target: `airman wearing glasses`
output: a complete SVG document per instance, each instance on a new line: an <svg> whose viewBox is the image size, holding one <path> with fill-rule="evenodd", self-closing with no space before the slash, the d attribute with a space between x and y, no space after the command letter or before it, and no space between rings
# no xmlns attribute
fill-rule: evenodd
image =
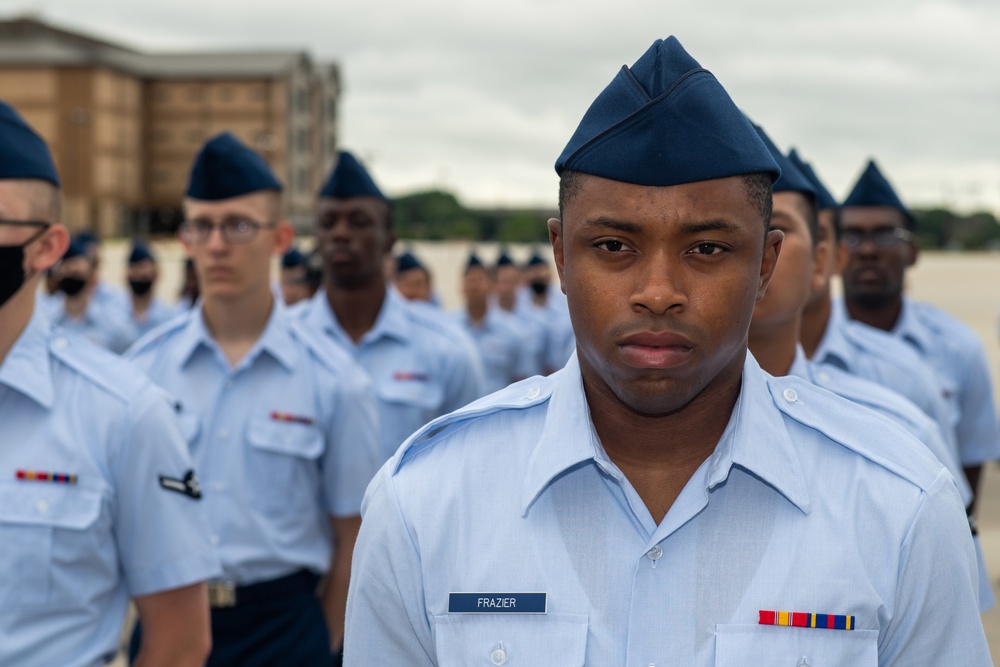
<svg viewBox="0 0 1000 667"><path fill-rule="evenodd" d="M205 581L220 572L189 457L170 399L135 367L51 322L36 304L36 291L44 273L62 257L69 243L68 232L60 223L60 182L46 144L10 106L0 102L0 568L0 665L104 665L116 652L129 599L133 598L142 621L149 629L135 665L202 666L210 641Z"/></svg>
<svg viewBox="0 0 1000 667"><path fill-rule="evenodd" d="M981 341L969 327L947 313L928 304L917 302L904 295L905 271L917 261L918 250L914 237L915 220L876 165L871 160L842 207L842 240L847 249L847 260L843 271L844 305L850 318L889 333L908 344L936 372L954 429L958 457L975 492L982 464L1000 457L1000 444L988 365Z"/></svg>
<svg viewBox="0 0 1000 667"><path fill-rule="evenodd" d="M379 465L374 400L366 374L345 354L290 318L271 288L270 261L287 250L295 233L281 217L281 185L262 158L227 133L209 140L195 161L184 205L186 218L179 235L194 264L201 288L200 307L148 334L129 354L153 379L176 397L181 424L203 477L204 500L224 575L208 587L212 611L213 649L207 665L248 667L283 664L331 665L341 637L350 563L364 489Z"/></svg>

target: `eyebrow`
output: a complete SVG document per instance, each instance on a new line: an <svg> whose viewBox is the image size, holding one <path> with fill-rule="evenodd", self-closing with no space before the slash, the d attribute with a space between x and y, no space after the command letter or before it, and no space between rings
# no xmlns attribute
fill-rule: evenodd
<svg viewBox="0 0 1000 667"><path fill-rule="evenodd" d="M635 234L641 232L641 226L635 223L604 217L598 217L591 219L587 219L582 222L583 226L589 228L600 228L611 229L625 233Z"/></svg>
<svg viewBox="0 0 1000 667"><path fill-rule="evenodd" d="M689 234L698 234L706 232L713 232L713 231L734 233L742 231L742 227L730 221L719 219L698 222L684 223L681 226L682 231Z"/></svg>

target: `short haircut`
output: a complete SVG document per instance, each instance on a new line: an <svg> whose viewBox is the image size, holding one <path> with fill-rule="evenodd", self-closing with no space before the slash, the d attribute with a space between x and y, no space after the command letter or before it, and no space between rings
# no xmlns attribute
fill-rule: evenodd
<svg viewBox="0 0 1000 667"><path fill-rule="evenodd" d="M28 204L30 209L29 218L37 220L43 220L55 224L60 223L62 211L62 195L61 190L49 182L38 179L12 179L10 183L15 184L20 195Z"/></svg>
<svg viewBox="0 0 1000 667"><path fill-rule="evenodd" d="M741 175L748 200L760 215L763 221L765 232L769 229L772 210L772 191L771 174L764 172ZM558 203L560 218L562 218L564 209L571 199L578 194L581 186L581 172L569 170L563 172L560 178Z"/></svg>

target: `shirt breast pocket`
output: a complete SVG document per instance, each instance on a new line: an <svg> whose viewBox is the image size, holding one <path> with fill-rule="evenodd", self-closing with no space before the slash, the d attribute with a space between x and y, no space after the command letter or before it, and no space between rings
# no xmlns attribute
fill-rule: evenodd
<svg viewBox="0 0 1000 667"><path fill-rule="evenodd" d="M0 485L0 571L0 608L9 610L42 608L68 603L73 597L73 587L66 590L59 584L66 574L76 569L80 561L100 558L100 545L110 537L90 534L101 513L101 493L67 485L32 481L21 483Z"/></svg>
<svg viewBox="0 0 1000 667"><path fill-rule="evenodd" d="M810 628L742 625L719 625L716 629L716 667L760 667L770 665L793 667L855 667L878 666L878 631L869 629L837 630Z"/></svg>
<svg viewBox="0 0 1000 667"><path fill-rule="evenodd" d="M506 667L583 667L585 658L588 627L588 616L565 614L525 615L501 614L483 614L479 615L442 615L434 619L437 658L440 667L494 667L502 665Z"/></svg>
<svg viewBox="0 0 1000 667"><path fill-rule="evenodd" d="M251 476L250 485L260 490L252 495L265 509L280 509L296 512L302 508L295 507L292 498L313 497L298 491L316 487L319 482L319 471L318 460L324 450L323 434L315 425L259 418L250 420L246 437L251 450L248 465L248 472Z"/></svg>

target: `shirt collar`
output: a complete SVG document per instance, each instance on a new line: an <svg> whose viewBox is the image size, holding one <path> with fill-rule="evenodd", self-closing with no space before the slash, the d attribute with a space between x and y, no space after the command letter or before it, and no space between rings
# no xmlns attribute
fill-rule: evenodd
<svg viewBox="0 0 1000 667"><path fill-rule="evenodd" d="M917 315L913 302L904 296L902 300L902 305L900 314L896 324L892 331L893 335L898 336L917 348L920 352L925 353L933 347L932 335Z"/></svg>
<svg viewBox="0 0 1000 667"><path fill-rule="evenodd" d="M293 369L298 358L296 344L290 333L285 307L278 299L274 299L273 306L264 330L257 342L240 362L240 366L249 365L260 354L265 352L289 370ZM179 334L177 361L181 366L185 365L199 348L203 346L221 354L218 344L212 336L204 322L203 305L200 303L188 313L188 321Z"/></svg>
<svg viewBox="0 0 1000 667"><path fill-rule="evenodd" d="M363 335L359 344L370 343L384 337L394 338L404 343L409 343L411 336L411 326L408 316L409 307L404 299L395 289L387 288L384 301L372 329ZM324 290L319 290L312 299L306 319L330 335L353 347L354 343L343 329L333 312Z"/></svg>
<svg viewBox="0 0 1000 667"><path fill-rule="evenodd" d="M49 345L53 332L51 324L45 316L36 308L26 328L18 338L0 367L0 385L5 385L31 399L46 409L53 408L55 394L52 378Z"/></svg>
<svg viewBox="0 0 1000 667"><path fill-rule="evenodd" d="M852 344L845 335L844 329L847 325L848 321L842 300L833 299L828 323L822 339L813 356L813 360L817 363L825 363L835 365L851 373L855 351Z"/></svg>
<svg viewBox="0 0 1000 667"><path fill-rule="evenodd" d="M810 512L810 495L806 487L798 454L789 437L782 414L775 404L786 399L774 378L764 372L748 351L744 367L741 392L724 433L707 463L706 489L712 489L725 482L733 466L739 466L774 488L805 513ZM594 430L584 392L578 359L575 352L559 377L550 397L545 420L538 442L530 459L522 494L522 511L526 514L535 500L557 476L579 464L592 460L600 464L607 459Z"/></svg>
<svg viewBox="0 0 1000 667"><path fill-rule="evenodd" d="M798 377L811 381L811 374L808 360L801 345L797 345L794 359L787 375Z"/></svg>

